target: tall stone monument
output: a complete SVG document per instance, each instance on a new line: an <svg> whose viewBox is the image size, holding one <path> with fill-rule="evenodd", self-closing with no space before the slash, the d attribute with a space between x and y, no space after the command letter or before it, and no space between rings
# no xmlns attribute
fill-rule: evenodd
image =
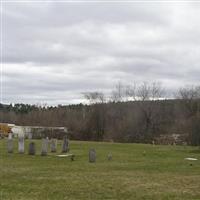
<svg viewBox="0 0 200 200"><path fill-rule="evenodd" d="M69 151L69 141L66 135L65 137L64 135L62 149L62 153L65 153Z"/></svg>
<svg viewBox="0 0 200 200"><path fill-rule="evenodd" d="M18 152L22 154L24 153L24 137L22 136L21 135L18 139Z"/></svg>
<svg viewBox="0 0 200 200"><path fill-rule="evenodd" d="M42 143L41 154L42 156L46 156L48 152L48 138L44 138L46 139L42 139Z"/></svg>

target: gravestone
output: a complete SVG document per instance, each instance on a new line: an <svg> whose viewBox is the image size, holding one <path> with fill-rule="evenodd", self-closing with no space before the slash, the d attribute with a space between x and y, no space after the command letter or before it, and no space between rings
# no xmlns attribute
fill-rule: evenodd
<svg viewBox="0 0 200 200"><path fill-rule="evenodd" d="M90 149L89 152L89 162L93 163L96 162L96 153L95 149Z"/></svg>
<svg viewBox="0 0 200 200"><path fill-rule="evenodd" d="M32 133L30 131L28 134L28 139L31 140L32 138Z"/></svg>
<svg viewBox="0 0 200 200"><path fill-rule="evenodd" d="M18 152L20 153L24 153L24 137L22 136L18 138Z"/></svg>
<svg viewBox="0 0 200 200"><path fill-rule="evenodd" d="M13 153L13 139L12 138L8 138L7 145L8 154L9 153Z"/></svg>
<svg viewBox="0 0 200 200"><path fill-rule="evenodd" d="M44 139L42 139L42 143L41 154L42 156L46 156L48 152L48 138Z"/></svg>
<svg viewBox="0 0 200 200"><path fill-rule="evenodd" d="M112 159L112 154L110 152L107 156L108 161L111 161Z"/></svg>
<svg viewBox="0 0 200 200"><path fill-rule="evenodd" d="M67 137L68 136L64 136L63 140L62 153L65 153L69 151L69 141Z"/></svg>
<svg viewBox="0 0 200 200"><path fill-rule="evenodd" d="M57 150L57 139L51 139L51 145L50 143L51 148L51 152L56 152Z"/></svg>
<svg viewBox="0 0 200 200"><path fill-rule="evenodd" d="M28 150L29 155L35 155L36 151L35 143L33 142L32 141L29 145L29 152Z"/></svg>

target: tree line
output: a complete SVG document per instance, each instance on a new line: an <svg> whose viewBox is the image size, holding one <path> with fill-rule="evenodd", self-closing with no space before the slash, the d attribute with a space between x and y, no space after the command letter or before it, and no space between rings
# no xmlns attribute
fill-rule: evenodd
<svg viewBox="0 0 200 200"><path fill-rule="evenodd" d="M56 126L65 126L70 130L70 138L80 140L95 140L100 141L104 140L120 142L136 142L149 143L161 134L180 134L187 135L186 141L193 145L200 145L200 86L189 86L181 88L174 94L174 98L170 99L166 98L165 90L160 83L155 82L151 83L144 82L140 84L124 85L120 82L118 82L108 98L103 92L96 91L86 92L83 93L83 97L88 101L88 104L65 105L51 106L43 106L23 104L6 105L0 104L1 123L2 122L14 123L19 125Z"/></svg>

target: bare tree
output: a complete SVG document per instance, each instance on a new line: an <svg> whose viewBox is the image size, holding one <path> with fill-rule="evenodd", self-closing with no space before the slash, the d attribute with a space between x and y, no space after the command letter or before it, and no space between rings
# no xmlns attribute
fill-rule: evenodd
<svg viewBox="0 0 200 200"><path fill-rule="evenodd" d="M119 81L115 86L115 87L111 94L111 100L115 102L121 102L123 99L125 95L124 94L124 84L123 86L122 82Z"/></svg>
<svg viewBox="0 0 200 200"><path fill-rule="evenodd" d="M200 97L200 86L196 86L190 85L192 86L188 86L180 88L178 92L177 97L181 99L190 100L199 99Z"/></svg>
<svg viewBox="0 0 200 200"><path fill-rule="evenodd" d="M133 84L133 85L128 84L130 85L126 85L125 90L126 101L127 100L135 100L136 98L136 91L137 85L135 81Z"/></svg>
<svg viewBox="0 0 200 200"><path fill-rule="evenodd" d="M140 85L139 86L137 90L137 95L136 95L139 99L139 100L143 101L152 100L159 100L162 96L163 98L164 92L164 88L162 88L162 86L160 82L154 82L150 83L144 82Z"/></svg>
<svg viewBox="0 0 200 200"><path fill-rule="evenodd" d="M200 108L199 101L198 101L200 98L200 86L188 86L180 88L176 96L178 99L183 100L182 102L185 112L186 117L188 117L188 118L196 114L196 112L198 112Z"/></svg>
<svg viewBox="0 0 200 200"><path fill-rule="evenodd" d="M89 101L91 103L89 104L101 103L105 103L106 101L106 99L104 93L95 91L96 92L87 92L83 93L85 99Z"/></svg>
<svg viewBox="0 0 200 200"><path fill-rule="evenodd" d="M93 137L93 139L99 140L103 139L103 138L105 131L106 113L106 99L104 93L94 91L96 92L91 92L83 93L85 98L89 101L91 105L90 108L90 115L88 123L88 130L90 130Z"/></svg>
<svg viewBox="0 0 200 200"><path fill-rule="evenodd" d="M200 145L200 100L200 86L186 86L184 89L184 87L179 89L177 96L181 101L180 102L180 107L182 116L180 118L183 122L185 130L187 130L189 133L189 140L191 143L192 144L196 145Z"/></svg>
<svg viewBox="0 0 200 200"><path fill-rule="evenodd" d="M139 85L137 89L136 98L139 100L138 103L140 109L143 114L143 133L147 139L152 139L152 136L158 128L160 124L160 120L157 114L158 112L159 114L159 108L155 101L160 99L164 93L164 89L162 88L160 83L155 82L151 83L143 82L143 83Z"/></svg>

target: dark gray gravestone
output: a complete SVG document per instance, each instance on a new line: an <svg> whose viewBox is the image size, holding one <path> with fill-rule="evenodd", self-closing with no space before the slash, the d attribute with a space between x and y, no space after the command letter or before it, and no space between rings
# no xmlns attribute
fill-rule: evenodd
<svg viewBox="0 0 200 200"><path fill-rule="evenodd" d="M7 145L8 154L9 153L13 153L13 139L12 138L8 138Z"/></svg>
<svg viewBox="0 0 200 200"><path fill-rule="evenodd" d="M20 153L24 153L24 136L23 138L22 136L18 138L18 152Z"/></svg>
<svg viewBox="0 0 200 200"><path fill-rule="evenodd" d="M68 141L67 136L64 136L63 141L62 149L62 153L65 153L69 151L69 139Z"/></svg>
<svg viewBox="0 0 200 200"><path fill-rule="evenodd" d="M90 149L89 152L89 162L93 163L96 162L96 153L95 149Z"/></svg>
<svg viewBox="0 0 200 200"><path fill-rule="evenodd" d="M41 154L42 156L46 156L48 152L48 138L44 139L42 139L42 143Z"/></svg>
<svg viewBox="0 0 200 200"><path fill-rule="evenodd" d="M51 145L50 143L51 148L51 152L56 152L57 150L57 139L51 139Z"/></svg>
<svg viewBox="0 0 200 200"><path fill-rule="evenodd" d="M36 151L35 143L33 142L32 141L29 145L29 149L28 154L31 155L35 155Z"/></svg>

